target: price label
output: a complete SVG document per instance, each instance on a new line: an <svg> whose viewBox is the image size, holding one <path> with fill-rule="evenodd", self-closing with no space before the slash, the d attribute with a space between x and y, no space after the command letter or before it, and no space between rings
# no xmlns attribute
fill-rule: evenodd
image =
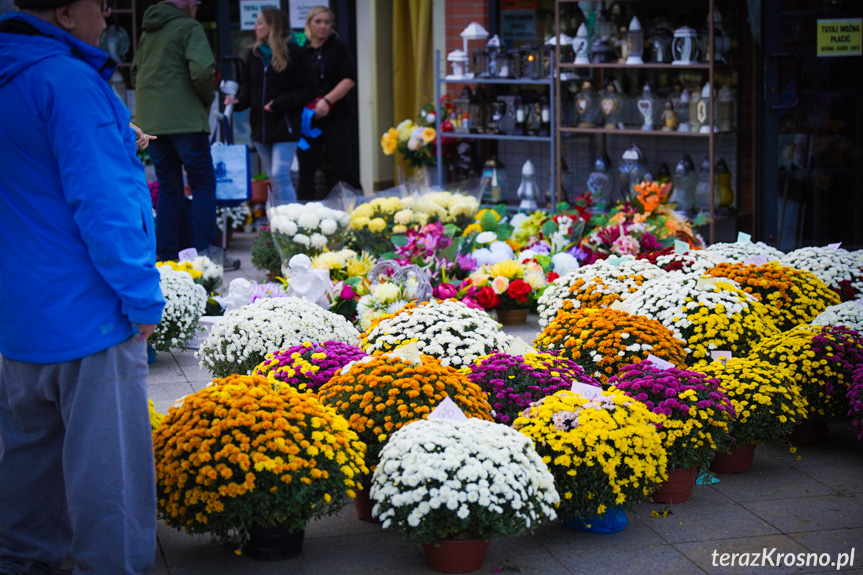
<svg viewBox="0 0 863 575"><path fill-rule="evenodd" d="M680 254L684 254L690 249L690 245L686 242L680 240L674 239L674 249L675 253Z"/></svg>
<svg viewBox="0 0 863 575"><path fill-rule="evenodd" d="M853 301L857 305L863 306L863 299L858 299Z"/></svg>
<svg viewBox="0 0 863 575"><path fill-rule="evenodd" d="M416 342L412 342L397 348L388 354L398 357L404 361L417 365L422 363L420 351Z"/></svg>
<svg viewBox="0 0 863 575"><path fill-rule="evenodd" d="M631 313L630 308L626 305L624 301L620 300L617 300L609 306L611 310L616 310L621 311L627 313Z"/></svg>
<svg viewBox="0 0 863 575"><path fill-rule="evenodd" d="M571 391L590 399L602 396L602 388L576 381L574 381L571 387Z"/></svg>
<svg viewBox="0 0 863 575"><path fill-rule="evenodd" d="M523 356L526 354L531 353L535 354L538 353L537 350L532 347L520 337L517 336L506 352L508 355L519 356Z"/></svg>
<svg viewBox="0 0 863 575"><path fill-rule="evenodd" d="M663 370L676 367L672 363L665 360L657 357L650 353L647 358L643 361L649 361L655 366Z"/></svg>
<svg viewBox="0 0 863 575"><path fill-rule="evenodd" d="M186 261L190 262L198 257L198 251L194 248L189 248L183 250L179 252L178 258L180 262L186 262Z"/></svg>
<svg viewBox="0 0 863 575"><path fill-rule="evenodd" d="M747 233L743 232L738 232L737 243L742 243L746 244L751 242L751 235Z"/></svg>
<svg viewBox="0 0 863 575"><path fill-rule="evenodd" d="M711 350L711 356L714 361L721 361L723 364L733 357L732 352L723 350Z"/></svg>
<svg viewBox="0 0 863 575"><path fill-rule="evenodd" d="M622 262L626 261L626 258L618 256L610 256L605 260L609 265L619 267Z"/></svg>
<svg viewBox="0 0 863 575"><path fill-rule="evenodd" d="M453 401L450 397L445 397L437 407L429 413L428 418L430 420L466 421L468 418L460 408Z"/></svg>
<svg viewBox="0 0 863 575"><path fill-rule="evenodd" d="M832 251L836 252L841 247L842 243L843 242L837 242L839 243L828 244L828 246Z"/></svg>
<svg viewBox="0 0 863 575"><path fill-rule="evenodd" d="M766 265L768 262L768 258L764 255L756 255L745 259L743 263L749 265L757 265L755 266Z"/></svg>
<svg viewBox="0 0 863 575"><path fill-rule="evenodd" d="M700 289L712 289L716 287L718 283L718 279L714 278L699 278L696 282L696 287Z"/></svg>

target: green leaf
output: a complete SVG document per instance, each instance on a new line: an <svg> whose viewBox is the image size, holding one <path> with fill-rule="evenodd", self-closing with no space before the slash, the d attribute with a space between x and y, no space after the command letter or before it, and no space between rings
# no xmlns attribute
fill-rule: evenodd
<svg viewBox="0 0 863 575"><path fill-rule="evenodd" d="M562 212L566 211L570 209L570 205L566 202L560 202L556 204L555 209L556 212Z"/></svg>
<svg viewBox="0 0 863 575"><path fill-rule="evenodd" d="M500 215L501 219L507 216L507 208L506 204L501 203L496 205L491 208Z"/></svg>
<svg viewBox="0 0 863 575"><path fill-rule="evenodd" d="M514 228L510 223L506 223L498 225L497 235L498 239L502 241L510 238L514 232Z"/></svg>
<svg viewBox="0 0 863 575"><path fill-rule="evenodd" d="M558 228L557 223L550 219L543 223L540 229L542 233L546 236L551 236L555 232L556 232Z"/></svg>
<svg viewBox="0 0 863 575"><path fill-rule="evenodd" d="M453 238L454 237L456 233L460 232L460 228L457 226L453 224L446 224L444 228L446 233L449 238Z"/></svg>
<svg viewBox="0 0 863 575"><path fill-rule="evenodd" d="M401 247L406 246L408 242L408 236L401 234L397 235L393 235L391 238L391 241L394 246Z"/></svg>
<svg viewBox="0 0 863 575"><path fill-rule="evenodd" d="M391 251L383 253L379 256L379 260L392 260L396 258L396 256L395 252Z"/></svg>
<svg viewBox="0 0 863 575"><path fill-rule="evenodd" d="M489 212L485 212L481 218L480 223L484 231L497 231L499 224L498 220L493 213Z"/></svg>

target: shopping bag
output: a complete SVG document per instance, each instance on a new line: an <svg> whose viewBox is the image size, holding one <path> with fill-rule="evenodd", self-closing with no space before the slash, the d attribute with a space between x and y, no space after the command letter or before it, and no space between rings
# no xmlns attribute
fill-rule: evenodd
<svg viewBox="0 0 863 575"><path fill-rule="evenodd" d="M216 201L244 201L251 197L251 180L248 148L244 145L228 145L217 142L211 145L211 149L216 181Z"/></svg>

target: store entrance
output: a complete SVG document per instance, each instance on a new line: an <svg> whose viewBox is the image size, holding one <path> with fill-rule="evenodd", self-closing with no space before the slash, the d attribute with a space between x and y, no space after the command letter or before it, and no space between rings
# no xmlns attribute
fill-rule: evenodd
<svg viewBox="0 0 863 575"><path fill-rule="evenodd" d="M761 205L760 209L761 237L786 252L804 246L842 242L846 249L863 248L863 69L863 58L860 54L861 25L863 2L856 0L762 0L762 44L764 83L762 123L763 144Z"/></svg>

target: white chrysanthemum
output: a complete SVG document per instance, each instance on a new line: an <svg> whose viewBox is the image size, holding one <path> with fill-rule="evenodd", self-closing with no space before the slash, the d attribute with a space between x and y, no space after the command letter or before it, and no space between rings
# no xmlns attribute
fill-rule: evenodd
<svg viewBox="0 0 863 575"><path fill-rule="evenodd" d="M836 305L827 307L824 311L814 318L810 325L833 326L839 326L843 325L849 328L863 333L863 299L859 300L849 301Z"/></svg>
<svg viewBox="0 0 863 575"><path fill-rule="evenodd" d="M758 256L765 256L769 262L780 260L785 254L779 250L761 242L740 242L728 243L718 242L706 248L715 258L717 263L743 263L747 258Z"/></svg>
<svg viewBox="0 0 863 575"><path fill-rule="evenodd" d="M337 232L339 227L337 221L331 218L324 218L320 223L320 230L322 234L328 235L332 235Z"/></svg>
<svg viewBox="0 0 863 575"><path fill-rule="evenodd" d="M795 250L784 256L780 261L782 265L811 272L825 283L832 289L840 293L844 300L848 298L841 292L844 283L855 291L853 297L863 297L863 269L856 255L842 248L835 250L828 247L807 247Z"/></svg>
<svg viewBox="0 0 863 575"><path fill-rule="evenodd" d="M327 237L323 235L318 233L313 233L310 238L310 243L313 248L320 249L324 248L327 244Z"/></svg>
<svg viewBox="0 0 863 575"><path fill-rule="evenodd" d="M371 287L371 294L384 303L387 304L394 301L399 298L401 290L399 286L390 282L384 282Z"/></svg>
<svg viewBox="0 0 863 575"><path fill-rule="evenodd" d="M206 292L198 285L194 281L189 273L175 270L168 265L158 266L160 277L160 287L166 303L162 313L162 318L155 331L148 341L157 351L168 351L172 348L184 347L196 334L198 321L204 313L206 304Z"/></svg>
<svg viewBox="0 0 863 575"><path fill-rule="evenodd" d="M298 234L293 235L292 241L300 245L308 247L311 242L309 236L302 234Z"/></svg>
<svg viewBox="0 0 863 575"><path fill-rule="evenodd" d="M679 253L668 254L657 257L656 262L657 266L672 273L684 274L696 273L700 275L722 262L723 257L721 253L717 251L712 252L705 249L692 249L683 254ZM680 270L674 270L670 269L678 266L682 266Z"/></svg>
<svg viewBox="0 0 863 575"><path fill-rule="evenodd" d="M297 221L300 226L305 229L311 231L317 229L319 223L319 219L316 213L309 211L300 214Z"/></svg>

